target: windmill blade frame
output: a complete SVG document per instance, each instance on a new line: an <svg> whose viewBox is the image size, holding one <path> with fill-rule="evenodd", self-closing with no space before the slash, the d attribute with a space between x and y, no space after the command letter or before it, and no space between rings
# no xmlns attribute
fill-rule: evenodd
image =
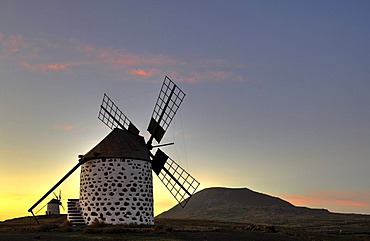
<svg viewBox="0 0 370 241"><path fill-rule="evenodd" d="M58 198L59 202L59 204L62 208L64 212L65 210L65 209L62 203L61 190L59 190L59 200Z"/></svg>
<svg viewBox="0 0 370 241"><path fill-rule="evenodd" d="M106 126L113 130L115 128L119 128L130 131L131 133L135 134L139 134L139 130L132 123L128 118L108 96L104 92L104 94L100 110L99 109L98 119L102 121Z"/></svg>
<svg viewBox="0 0 370 241"><path fill-rule="evenodd" d="M199 187L200 183L194 178L178 164L174 160L169 157L162 151L159 148L153 158L152 166L153 164L153 170L161 181L166 187L172 195L183 208L185 207L190 198L195 192L198 187Z"/></svg>
<svg viewBox="0 0 370 241"><path fill-rule="evenodd" d="M175 115L182 102L186 95L168 76L165 76L162 86L155 105L149 125L147 129L151 135L151 136L148 142L151 145L153 138L159 143L163 137Z"/></svg>
<svg viewBox="0 0 370 241"><path fill-rule="evenodd" d="M64 212L65 210L65 209L61 201L60 200L60 205L62 208Z"/></svg>

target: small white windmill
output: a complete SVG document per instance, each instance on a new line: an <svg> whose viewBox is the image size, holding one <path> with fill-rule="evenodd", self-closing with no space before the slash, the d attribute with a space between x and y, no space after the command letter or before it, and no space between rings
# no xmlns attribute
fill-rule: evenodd
<svg viewBox="0 0 370 241"><path fill-rule="evenodd" d="M36 214L38 213L46 207L47 207L45 214L48 215L58 215L60 214L60 210L59 206L61 206L64 211L64 208L62 204L61 192L59 189L59 196L57 196L53 191L55 198L53 198L46 204L36 212Z"/></svg>
<svg viewBox="0 0 370 241"><path fill-rule="evenodd" d="M47 209L46 214L49 215L55 215L53 214L59 215L60 213L59 205L60 206L63 208L64 211L64 208L61 201L61 191L59 191L59 196L58 196L54 193L53 193L55 196L55 198L54 198L47 203Z"/></svg>

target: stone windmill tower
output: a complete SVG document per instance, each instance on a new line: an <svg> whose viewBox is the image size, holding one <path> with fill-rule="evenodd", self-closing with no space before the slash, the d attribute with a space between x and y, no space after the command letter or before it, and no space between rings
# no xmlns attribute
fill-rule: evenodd
<svg viewBox="0 0 370 241"><path fill-rule="evenodd" d="M152 166L150 162L150 155L143 138L128 131L116 128L95 147L83 157L90 160L81 165L80 184L80 198L79 203L85 223L90 224L96 219L113 224L146 224L150 225L154 224L153 215L153 207Z"/></svg>
<svg viewBox="0 0 370 241"><path fill-rule="evenodd" d="M163 83L147 129L150 134L149 140L145 141L144 137L139 135L139 131L105 93L98 118L112 130L98 145L84 155L80 156L79 163L74 167L48 192L27 211L33 213L33 209L43 200L70 175L81 166L80 185L80 198L78 204L81 214L86 224L91 224L95 219L111 224L131 224L154 225L153 210L153 192L152 169L159 178L183 208L200 184L195 179L157 147L173 144L159 144L185 96L184 92L166 76ZM155 154L150 153L153 148L157 149ZM156 146L152 145L154 139L158 143Z"/></svg>

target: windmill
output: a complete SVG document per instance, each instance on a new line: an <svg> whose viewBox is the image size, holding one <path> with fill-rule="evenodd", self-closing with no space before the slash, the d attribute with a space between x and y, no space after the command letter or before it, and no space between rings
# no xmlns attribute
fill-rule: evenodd
<svg viewBox="0 0 370 241"><path fill-rule="evenodd" d="M112 130L98 145L84 155L79 156L79 163L74 167L48 192L27 211L33 213L33 209L81 165L80 184L80 198L78 203L81 214L86 224L91 224L97 219L112 224L139 224L154 225L153 208L153 190L152 171L156 174L180 205L184 207L199 186L199 182L162 151L159 147L173 144L174 143L160 144L162 139L184 98L185 94L171 79L165 76L164 80L147 129L150 135L147 141L139 135L139 131L135 126L108 96L104 94L98 118ZM152 145L155 139L158 145ZM155 155L151 152L155 148Z"/></svg>
<svg viewBox="0 0 370 241"><path fill-rule="evenodd" d="M53 191L53 193L55 197L47 203L47 209L46 214L49 215L57 214L58 216L60 213L59 205L60 206L61 206L64 211L64 208L61 201L61 191L59 191L59 196L57 196Z"/></svg>
<svg viewBox="0 0 370 241"><path fill-rule="evenodd" d="M56 195L54 191L53 193L55 197L56 198L53 198L41 208L36 212L36 214L38 213L46 207L47 207L46 214L47 215L58 215L60 214L60 210L59 206L61 206L64 211L63 203L62 205L61 199L62 200L61 196L61 192L59 189L59 196Z"/></svg>

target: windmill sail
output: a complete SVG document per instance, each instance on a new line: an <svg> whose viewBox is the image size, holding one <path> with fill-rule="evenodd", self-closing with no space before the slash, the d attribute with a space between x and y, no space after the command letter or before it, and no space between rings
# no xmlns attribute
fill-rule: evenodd
<svg viewBox="0 0 370 241"><path fill-rule="evenodd" d="M177 111L185 96L185 93L170 79L166 76L162 85L157 101L155 105L149 125L147 129L151 135L149 142L150 144L153 138L159 143L175 115Z"/></svg>
<svg viewBox="0 0 370 241"><path fill-rule="evenodd" d="M153 170L157 175L161 181L166 187L182 207L186 207L185 206L190 198L194 193L198 187L200 183L196 180L187 172L173 160L167 156L164 152L158 149L153 159Z"/></svg>
<svg viewBox="0 0 370 241"><path fill-rule="evenodd" d="M99 113L98 118L100 120L110 128L110 129L119 128L127 130L134 134L139 134L139 131L132 123L123 113L105 93L104 95Z"/></svg>

